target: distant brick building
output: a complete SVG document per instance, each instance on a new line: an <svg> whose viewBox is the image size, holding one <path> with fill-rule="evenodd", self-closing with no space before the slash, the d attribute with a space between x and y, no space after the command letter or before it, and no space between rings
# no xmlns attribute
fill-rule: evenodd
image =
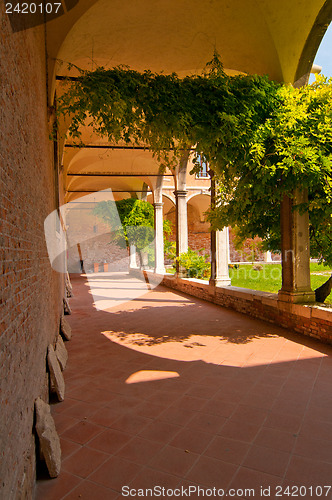
<svg viewBox="0 0 332 500"><path fill-rule="evenodd" d="M271 79L297 84L305 82L324 31L332 16L332 9L330 0L257 1L238 0L234 3L223 0L211 3L194 0L190 2L126 2L94 0L64 0L58 13L10 13L9 3L0 3L0 160L1 288L0 311L1 398L0 419L1 446L0 453L0 497L7 500L32 499L36 473L34 402L40 397L49 403L49 371L47 367L47 351L57 341L65 294L65 274L55 271L50 264L44 232L44 220L61 206L86 194L108 188L119 198L145 192L147 187L152 193L158 221L158 242L163 201L169 217L173 217L174 203L177 207L179 248L185 248L186 222L185 208L188 200L189 244L194 247L207 246L207 227L202 215L208 203L207 189L210 181L203 179L204 189L179 168L175 175L175 194L158 184L160 176L158 164L148 151L113 149L102 139L83 134L84 148L75 148L66 136L67 124L62 123L54 140L54 108L56 104L57 77L75 74L67 69L67 62L86 68L124 64L138 70L177 72L182 75L201 71L216 46L222 55L225 69L228 73L268 74ZM54 233L56 242L61 232L55 225ZM284 217L291 217L291 209L286 207ZM287 293L295 295L292 282ZM162 257L161 247L157 247L158 259ZM156 269L162 268L162 261L157 260ZM36 10L46 3L35 3Z"/></svg>

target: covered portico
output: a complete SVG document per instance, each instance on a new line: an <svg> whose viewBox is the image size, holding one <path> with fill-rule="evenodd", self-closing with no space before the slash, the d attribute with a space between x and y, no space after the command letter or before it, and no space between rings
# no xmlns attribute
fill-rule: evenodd
<svg viewBox="0 0 332 500"><path fill-rule="evenodd" d="M202 498L196 491L223 490L234 498L260 497L261 488L272 497L279 491L296 491L301 487L301 494L318 498L323 490L325 498L332 499L329 487L332 470L331 386L332 364L332 347L276 326L161 286L149 291L148 285L125 273L100 273L88 276L72 276L74 297L70 300L73 313L69 318L73 333L73 339L67 343L70 361L66 370L66 399L52 408L62 447L62 469L59 477L51 480L42 477L37 483L36 500L55 499L121 499L129 486L134 498L154 498L144 489L165 488L171 498L186 496L191 485L191 498Z"/></svg>
<svg viewBox="0 0 332 500"><path fill-rule="evenodd" d="M36 401L50 402L51 384L48 357L62 341L59 331L63 320L66 276L55 271L50 264L44 230L45 219L65 204L87 194L111 188L115 196L152 196L156 212L158 249L155 276L162 276L161 205L163 199L159 181L169 177L174 184L173 196L178 205L178 248L186 248L185 203L196 203L183 179L183 165L178 165L178 172L163 172L147 150L132 150L84 134L80 149L67 138L68 123L60 126L55 138L54 121L59 77L78 75L75 65L85 69L126 65L138 71L177 73L181 76L200 73L216 48L220 52L226 73L268 74L271 79L296 85L305 83L319 44L332 17L331 0L214 0L210 2L195 0L128 1L112 0L63 0L61 16L41 17L30 25L31 16L23 17L18 25L7 12L4 2L0 4L1 27L1 163L1 296L1 495L7 499L33 498L36 473ZM300 427L303 431L296 449L274 453L279 441L279 432L252 434L250 429L239 441L255 443L249 453L247 445L240 444L237 457L229 459L227 465L217 457L218 466L213 469L214 457L202 458L199 469L207 475L221 468L240 486L254 477L258 466L262 472L291 482L312 479L310 474L315 469L315 484L326 484L331 475L330 449L320 429L330 429L325 411L330 410L330 349L307 338L284 337L274 324L257 327L270 341L266 351L258 349L251 367L246 343L234 354L236 334L246 331L247 323L232 322L234 312L191 298L182 298L189 282L178 276L179 289L175 296L165 287L155 297L152 290L143 309L142 329L151 311L149 303L162 304L162 299L168 297L164 318L180 329L185 320L181 313L194 311L202 335L206 333L200 312L208 320L213 307L214 328L219 331L219 314L236 330L220 343L226 346L223 354L207 363L174 364L169 351L161 371L187 372L188 377L162 387L152 385L150 395L142 385L125 383L136 365L143 371L157 369L151 357L132 356L130 348L112 344L104 333L110 331L109 314L101 316L92 303L88 289L78 277L71 321L75 333L71 345L66 399L54 409L60 416L56 426L63 439L63 456L74 460L56 481L47 483L45 498L85 497L117 498L119 491L112 485L103 483L104 464L112 470L130 471L132 481L141 468L134 460L109 456L121 451L96 449L86 445L94 438L104 443L102 414L105 409L111 420L114 409L107 406L112 398L118 408L125 408L137 395L145 399L138 412L151 414L125 416L116 425L125 426L114 431L126 434L125 427L153 418L152 411L168 411L148 432L182 427L175 452L186 465L180 480L197 479L197 485L207 482L196 474L197 468L185 440L200 431L200 409L206 404L203 417L225 407L226 387L233 400L232 414L210 418L209 440L217 439L208 453L218 454L220 446L242 429L243 420L238 424L236 393L244 387L259 406L269 399L274 411L268 426L259 421L260 426L272 428L279 417L286 427L286 442L291 444ZM312 299L308 276L307 219L293 218L289 201L285 200L282 213L285 255L290 258L279 303L288 312L302 306L293 302ZM142 466L144 474L149 469L149 479L162 476L171 459L168 441L152 468ZM195 396L194 427L179 424L188 407L174 406L177 393L187 401ZM91 474L90 463L99 468L93 481L86 481L86 492L74 491L83 478L78 479L75 462L79 455L86 467L84 480ZM212 292L216 300L233 295L236 302L238 292L215 284L200 287L207 296ZM249 293L247 317L252 309L261 310L272 298ZM323 334L332 331L324 311L317 308L314 312L321 322ZM271 365L269 387L257 395L261 387L260 375ZM116 311L118 335L124 331L122 320L128 318L127 311ZM96 420L89 422L85 412L93 400L97 405ZM294 420L285 407L291 399L295 413L302 407L302 414ZM236 356L249 363L245 371L237 370ZM189 344L181 352L198 351L203 346ZM100 386L96 391L89 389L97 372ZM257 460L257 446L271 449L262 455ZM213 385L217 392L225 391L216 406ZM263 348L253 328L251 341ZM160 395L168 402L164 408L157 408ZM307 308L303 321L306 325L313 310ZM60 224L54 227L54 239L58 242ZM230 374L237 375L233 385L226 380ZM193 386L197 372L201 388ZM251 419L262 412L248 410ZM128 385L135 388L127 400ZM253 386L243 386L244 379L253 382ZM193 309L181 306L192 301ZM230 417L232 421L221 423L220 419ZM192 453L205 454L201 447ZM168 309L173 300L177 309ZM323 455L316 461L318 448ZM92 365L86 366L89 354ZM104 442L114 444L113 437Z"/></svg>
<svg viewBox="0 0 332 500"><path fill-rule="evenodd" d="M225 70L229 74L247 73L268 74L270 78L297 86L307 83L314 56L331 16L331 7L324 1L309 2L304 1L290 7L287 2L282 2L275 8L267 1L262 0L253 4L240 0L230 8L222 1L208 8L199 1L179 5L175 2L153 7L147 0L125 6L100 0L87 4L84 0L66 14L66 24L56 19L48 24L49 73L51 78L50 95L52 100L56 85L56 79L77 74L75 68L92 69L98 66L113 67L119 64L141 71L147 70L167 73L176 72L181 76L200 72L216 47L221 54ZM152 193L156 219L155 268L160 274L163 270L162 210L163 180L164 174L147 151L129 150L120 144L106 144L101 139L89 138L83 134L82 151L73 150L69 140L62 143L64 186L67 201L88 192L93 192L104 187L111 187L117 198L132 196L143 196L147 189ZM281 213L283 282L278 300L294 303L314 301L314 294L310 288L308 219L306 215L293 214L291 201L285 198ZM165 175L173 175L174 194L176 203L176 238L178 255L188 249L187 197L187 169L189 155L184 155L177 168ZM212 267L211 284L229 284L227 273L227 235L225 231L212 236L211 245ZM75 161L75 171L68 168ZM98 159L103 152L102 166ZM306 193L297 193L297 197L303 197ZM72 63L70 71L66 63ZM299 17L300 10L306 13Z"/></svg>

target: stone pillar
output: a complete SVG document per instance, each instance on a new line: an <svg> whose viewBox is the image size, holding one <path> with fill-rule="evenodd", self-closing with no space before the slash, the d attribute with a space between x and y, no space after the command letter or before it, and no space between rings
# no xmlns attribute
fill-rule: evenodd
<svg viewBox="0 0 332 500"><path fill-rule="evenodd" d="M164 251L163 228L163 202L154 202L155 228L155 266L154 273L165 274L164 259Z"/></svg>
<svg viewBox="0 0 332 500"><path fill-rule="evenodd" d="M136 269L138 268L136 260L136 247L134 244L130 244L129 251L129 268L132 269Z"/></svg>
<svg viewBox="0 0 332 500"><path fill-rule="evenodd" d="M284 195L281 205L281 238L282 260L282 287L278 294L278 299L282 301L291 302L315 302L315 295L310 286L310 258L309 235L309 216L307 211L301 215L298 209L293 210L293 206L307 201L307 191L296 189L294 193L294 198L292 199Z"/></svg>
<svg viewBox="0 0 332 500"><path fill-rule="evenodd" d="M187 209L187 204L186 197L187 191L183 190L178 190L174 192L176 199L176 254L177 256L188 251L188 232ZM177 273L180 277L185 275L185 271L179 267L177 262Z"/></svg>
<svg viewBox="0 0 332 500"><path fill-rule="evenodd" d="M214 286L227 286L231 284L231 281L229 275L229 269L228 265L229 261L229 234L228 229L226 226L223 230L211 231L211 275L209 283Z"/></svg>
<svg viewBox="0 0 332 500"><path fill-rule="evenodd" d="M216 257L216 248L217 246L216 231L212 230L210 234L210 242L211 260L210 267L211 271L210 276L210 281L209 279L210 284L214 286L216 283L217 270ZM215 198L216 198L215 193L216 187L214 173L212 170L209 170L209 174L211 179L211 197L210 201L211 209L215 208L216 201Z"/></svg>
<svg viewBox="0 0 332 500"><path fill-rule="evenodd" d="M272 262L272 255L270 251L266 251L265 253L264 251L264 261L268 263L268 262Z"/></svg>
<svg viewBox="0 0 332 500"><path fill-rule="evenodd" d="M229 260L229 231L227 227L224 227L223 230L215 230L211 231L211 276L209 281L210 285L217 286L227 286L231 284L231 281L229 277L229 270L228 266ZM216 202L216 184L214 172L210 170L211 184L211 208L214 209Z"/></svg>
<svg viewBox="0 0 332 500"><path fill-rule="evenodd" d="M214 282L210 279L210 283L216 286L227 286L231 284L231 281L229 275L229 269L228 265L229 261L229 232L228 227L224 227L223 230L219 230L215 231L216 249L215 255L216 257L216 268Z"/></svg>

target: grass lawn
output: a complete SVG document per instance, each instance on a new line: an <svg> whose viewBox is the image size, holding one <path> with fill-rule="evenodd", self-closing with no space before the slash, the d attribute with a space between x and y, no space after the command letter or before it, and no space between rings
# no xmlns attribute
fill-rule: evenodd
<svg viewBox="0 0 332 500"><path fill-rule="evenodd" d="M254 270L252 265L242 265L237 269L230 269L230 275L232 283L232 286L248 288L251 289L276 293L281 287L281 264L261 264L262 268L261 270ZM330 276L332 272L332 269L317 263L310 263L311 277L311 286L313 290L317 288L325 282ZM332 295L331 293L324 303L332 305Z"/></svg>

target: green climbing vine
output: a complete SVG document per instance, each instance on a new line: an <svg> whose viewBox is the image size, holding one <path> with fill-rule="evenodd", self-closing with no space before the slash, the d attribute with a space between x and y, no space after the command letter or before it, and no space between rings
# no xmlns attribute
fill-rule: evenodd
<svg viewBox="0 0 332 500"><path fill-rule="evenodd" d="M216 52L202 74L180 78L175 74L159 74L148 71L141 73L122 66L111 69L99 68L93 71L80 70L80 75L75 81L69 80L63 82L63 94L58 98L57 107L59 114L72 116L68 133L79 140L83 125L90 127L98 134L108 139L111 143L142 144L149 148L158 159L168 166L174 166L185 149L191 148L204 155L211 166L219 165L224 168L227 164L245 160L250 142L251 133L271 115L278 102L278 92L280 85L263 76L248 76L242 75L231 77L224 72L219 56Z"/></svg>
<svg viewBox="0 0 332 500"><path fill-rule="evenodd" d="M309 210L311 222L310 226L313 254L332 264L331 182L332 138L332 82L322 78L314 85L296 89L269 80L267 76L248 75L228 76L224 71L219 55L215 52L202 74L180 78L175 74L158 74L150 71L138 72L122 66L111 69L99 68L93 71L80 70L80 74L75 81L65 81L62 95L58 99L57 108L59 113L71 117L68 133L79 141L82 127L88 126L114 144L119 143L146 145L164 166L174 167L185 150L190 149L203 156L215 173L219 185L217 203L210 215L211 224L218 229L228 225L236 225L241 236L262 236L273 251L280 248L279 210L283 194L292 196L295 188L308 188L309 202L298 209Z"/></svg>

